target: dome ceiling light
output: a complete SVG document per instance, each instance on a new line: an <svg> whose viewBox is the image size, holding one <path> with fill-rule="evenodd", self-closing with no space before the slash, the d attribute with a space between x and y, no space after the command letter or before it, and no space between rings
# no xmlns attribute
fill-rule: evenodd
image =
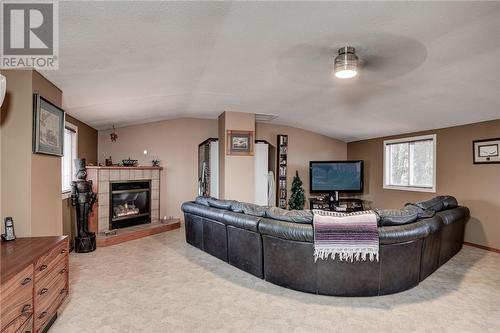
<svg viewBox="0 0 500 333"><path fill-rule="evenodd" d="M337 78L346 79L352 78L357 76L359 68L359 60L355 53L355 47L346 46L339 49L336 57L334 61L334 73Z"/></svg>

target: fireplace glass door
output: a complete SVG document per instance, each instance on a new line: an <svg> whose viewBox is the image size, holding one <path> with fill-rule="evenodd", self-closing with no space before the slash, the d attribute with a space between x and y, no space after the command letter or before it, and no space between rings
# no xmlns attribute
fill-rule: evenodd
<svg viewBox="0 0 500 333"><path fill-rule="evenodd" d="M151 222L150 191L150 181L127 181L125 182L114 182L110 183L110 204L110 229L116 229Z"/></svg>

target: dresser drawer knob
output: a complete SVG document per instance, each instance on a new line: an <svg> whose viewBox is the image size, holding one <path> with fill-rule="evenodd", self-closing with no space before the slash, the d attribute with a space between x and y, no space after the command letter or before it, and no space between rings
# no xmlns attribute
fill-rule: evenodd
<svg viewBox="0 0 500 333"><path fill-rule="evenodd" d="M42 295L48 292L48 289L46 288L44 288L40 290L39 295Z"/></svg>
<svg viewBox="0 0 500 333"><path fill-rule="evenodd" d="M66 272L66 268L64 268L58 273L63 274Z"/></svg>
<svg viewBox="0 0 500 333"><path fill-rule="evenodd" d="M60 254L62 254L66 253L66 249L62 249L60 252Z"/></svg>
<svg viewBox="0 0 500 333"><path fill-rule="evenodd" d="M43 311L38 317L38 319L42 319L43 318L47 315L47 311Z"/></svg>
<svg viewBox="0 0 500 333"><path fill-rule="evenodd" d="M27 305L24 305L21 311L22 314L28 313L31 309L31 305L29 304L25 304Z"/></svg>
<svg viewBox="0 0 500 333"><path fill-rule="evenodd" d="M25 285L31 282L32 279L29 277L25 278L21 283L21 285Z"/></svg>
<svg viewBox="0 0 500 333"><path fill-rule="evenodd" d="M64 289L61 289L60 294L62 294L66 293L67 289L66 291L66 288L62 288Z"/></svg>
<svg viewBox="0 0 500 333"><path fill-rule="evenodd" d="M45 270L48 266L44 264L40 266L38 270L41 271Z"/></svg>

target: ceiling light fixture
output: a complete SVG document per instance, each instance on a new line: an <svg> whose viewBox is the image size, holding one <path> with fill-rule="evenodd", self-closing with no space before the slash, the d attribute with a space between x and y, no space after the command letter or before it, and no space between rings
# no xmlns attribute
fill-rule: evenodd
<svg viewBox="0 0 500 333"><path fill-rule="evenodd" d="M110 136L111 142L116 142L118 137L118 136L115 130L115 126L113 124L113 131L114 132L110 133Z"/></svg>
<svg viewBox="0 0 500 333"><path fill-rule="evenodd" d="M359 60L355 53L355 47L346 46L339 49L336 57L334 61L334 73L337 78L346 79L352 78L357 76L359 67Z"/></svg>

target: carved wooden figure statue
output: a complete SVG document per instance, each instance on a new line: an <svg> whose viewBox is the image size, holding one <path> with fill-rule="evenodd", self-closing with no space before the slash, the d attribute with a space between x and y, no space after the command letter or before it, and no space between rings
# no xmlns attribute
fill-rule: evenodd
<svg viewBox="0 0 500 333"><path fill-rule="evenodd" d="M85 253L94 251L96 248L96 238L95 233L88 230L88 217L89 213L92 209L93 205L96 201L96 194L92 190L92 180L87 180L86 163L86 159L77 159L74 161L77 172L77 180L72 182L71 189L71 198L72 206L76 207L77 236L75 238L75 245L74 243L75 252L80 253Z"/></svg>

